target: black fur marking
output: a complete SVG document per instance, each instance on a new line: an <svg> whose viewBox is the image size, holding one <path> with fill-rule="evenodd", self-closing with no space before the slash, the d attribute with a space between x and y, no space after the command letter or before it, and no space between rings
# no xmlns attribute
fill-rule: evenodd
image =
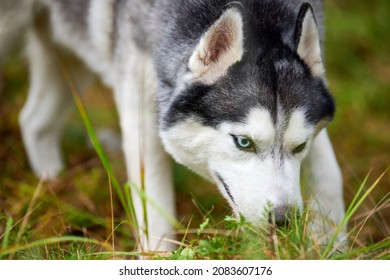
<svg viewBox="0 0 390 280"><path fill-rule="evenodd" d="M230 191L230 188L229 187L218 173L216 173L216 175L223 185L228 195L233 203L235 204L234 198L233 197Z"/></svg>

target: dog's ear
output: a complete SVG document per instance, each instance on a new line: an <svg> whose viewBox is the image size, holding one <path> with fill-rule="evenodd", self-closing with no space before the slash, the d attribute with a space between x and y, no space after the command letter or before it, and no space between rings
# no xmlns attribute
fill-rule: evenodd
<svg viewBox="0 0 390 280"><path fill-rule="evenodd" d="M313 12L311 5L307 3L302 3L298 16L296 24L295 35L295 42L298 54L301 58L311 70L313 76L319 77L323 78L325 73L324 67L321 54L321 46L319 33L316 21Z"/></svg>
<svg viewBox="0 0 390 280"><path fill-rule="evenodd" d="M212 84L224 75L230 66L241 60L243 53L243 22L242 17L239 11L233 8L232 8L225 11L221 16L207 31L201 38L195 50L189 60L188 67L195 79L206 84Z"/></svg>

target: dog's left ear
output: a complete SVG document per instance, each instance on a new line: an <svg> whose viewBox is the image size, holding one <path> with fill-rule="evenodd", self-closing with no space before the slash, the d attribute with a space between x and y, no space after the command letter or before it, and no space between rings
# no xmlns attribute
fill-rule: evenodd
<svg viewBox="0 0 390 280"><path fill-rule="evenodd" d="M223 12L221 16L206 32L201 38L188 63L188 67L192 74L193 78L205 84L211 84L215 82L224 75L229 68L235 63L241 60L243 53L243 22L241 14L237 9L232 8Z"/></svg>
<svg viewBox="0 0 390 280"><path fill-rule="evenodd" d="M296 24L295 33L295 42L298 54L301 58L311 70L313 76L317 77L324 78L325 71L324 66L322 59L321 52L321 46L319 33L317 24L314 16L312 6L308 3L302 3L298 16Z"/></svg>

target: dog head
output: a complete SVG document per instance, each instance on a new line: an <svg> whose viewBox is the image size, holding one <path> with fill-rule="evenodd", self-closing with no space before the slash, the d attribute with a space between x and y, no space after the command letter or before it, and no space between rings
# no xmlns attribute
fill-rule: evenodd
<svg viewBox="0 0 390 280"><path fill-rule="evenodd" d="M270 209L277 221L284 221L286 213L292 207L302 208L302 200L300 188L300 167L302 161L308 153L312 142L316 135L334 115L334 104L326 88L321 54L319 33L311 6L304 3L294 20L292 29L287 26L292 23L285 23L271 14L267 15L267 20L257 20L257 15L245 13L236 8L226 9L206 30L194 46L186 60L186 69L176 83L169 97L169 109L162 110L160 134L166 150L178 161L204 177L216 183L220 191L230 204L235 214L243 216L256 225L269 218Z"/></svg>

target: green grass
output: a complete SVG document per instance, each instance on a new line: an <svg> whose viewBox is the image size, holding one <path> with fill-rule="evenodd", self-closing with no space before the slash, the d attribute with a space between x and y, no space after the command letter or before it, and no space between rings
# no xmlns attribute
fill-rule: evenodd
<svg viewBox="0 0 390 280"><path fill-rule="evenodd" d="M338 107L336 118L328 128L343 172L347 213L343 224L348 224L349 242L344 251L336 251L331 241L327 247L319 244L311 234L308 225L309 214L304 214L301 219L290 221L291 227L282 229L256 228L242 220L236 221L229 216L230 210L215 188L181 166L175 165L174 171L177 194L179 219L181 223L179 238L181 247L170 255L151 255L150 258L165 259L390 259L390 172L384 172L390 167L390 135L389 131L390 85L390 23L389 19L390 1L377 1L327 0L326 64L330 88L335 97ZM0 97L0 259L130 259L138 257L137 241L134 237L135 225L130 189L126 184L124 161L120 153L105 153L98 141L95 133L98 128L109 126L118 131L117 117L110 92L99 84L92 86L81 100L75 95L76 105L66 129L63 145L68 169L56 180L49 182L41 182L33 176L30 170L20 137L17 116L25 100L27 85L25 65L14 58L6 67L4 76L5 86ZM87 137L93 144L93 149L89 148Z"/></svg>

